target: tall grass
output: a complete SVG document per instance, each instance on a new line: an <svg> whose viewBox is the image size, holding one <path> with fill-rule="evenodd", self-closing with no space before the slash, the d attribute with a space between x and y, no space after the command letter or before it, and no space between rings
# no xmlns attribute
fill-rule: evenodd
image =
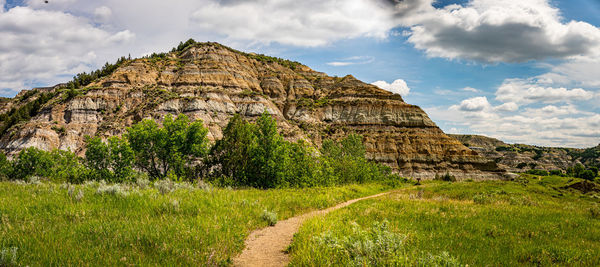
<svg viewBox="0 0 600 267"><path fill-rule="evenodd" d="M600 220L597 215L598 195L586 194L570 189L563 189L564 185L578 181L560 177L529 177L517 182L498 181L445 183L431 181L421 186L408 188L382 198L363 201L325 216L309 220L295 237L290 251L293 265L308 266L347 264L353 250L333 250L321 241L324 235L339 239L352 238L355 228L368 229L376 222L388 221L387 230L405 237L402 246L389 255L382 255L378 257L389 262L401 262L400 265L427 266L439 265L444 266L456 264L474 266L548 266L553 265L600 266ZM427 257L442 259L433 263L423 263ZM370 236L371 243L379 242L377 236ZM355 238L348 243L365 242ZM366 264L383 266L389 264Z"/></svg>
<svg viewBox="0 0 600 267"><path fill-rule="evenodd" d="M351 185L340 187L297 189L259 190L252 189L238 190L214 188L202 184L198 185L184 184L168 185L162 184L151 186L145 183L126 185L110 185L94 182L78 185L42 183L37 184L2 182L0 186L0 248L3 257L0 265L15 263L22 266L79 265L113 266L118 265L158 265L162 266L185 265L229 265L232 257L243 249L245 239L251 230L267 226L271 221L261 218L265 209L283 219L315 209L324 208L346 200L388 190L388 186L377 184Z"/></svg>

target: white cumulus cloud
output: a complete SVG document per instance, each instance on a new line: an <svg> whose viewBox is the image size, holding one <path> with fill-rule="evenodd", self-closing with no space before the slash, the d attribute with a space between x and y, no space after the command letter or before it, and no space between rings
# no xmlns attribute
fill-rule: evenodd
<svg viewBox="0 0 600 267"><path fill-rule="evenodd" d="M585 90L581 88L568 89L563 87L558 88L550 87L546 87L537 83L535 79L506 79L496 92L496 100L504 102L527 103L532 103L536 102L549 103L580 101L591 100L595 95L593 92Z"/></svg>
<svg viewBox="0 0 600 267"><path fill-rule="evenodd" d="M487 99L487 97L475 97L467 99L466 99L461 102L460 105L455 105L450 108L451 109L459 110L469 112L475 112L482 111L485 109L489 109L491 106Z"/></svg>
<svg viewBox="0 0 600 267"><path fill-rule="evenodd" d="M495 110L501 111L512 112L517 111L519 107L518 104L517 104L513 102L507 102L509 103L504 103L500 105L495 107Z"/></svg>
<svg viewBox="0 0 600 267"><path fill-rule="evenodd" d="M398 94L402 96L406 96L410 93L410 89L404 80L400 79L396 79L396 80L391 83L391 84L385 81L378 81L371 83L374 85L382 89Z"/></svg>
<svg viewBox="0 0 600 267"><path fill-rule="evenodd" d="M0 88L5 92L15 92L32 83L41 82L49 84L67 79L57 79L58 76L68 76L87 69L86 65L98 60L97 55L94 51L125 43L133 38L133 34L129 31L111 32L93 26L86 19L65 13L55 11L37 10L27 7L15 7L0 14L0 35L3 39L0 43Z"/></svg>
<svg viewBox="0 0 600 267"><path fill-rule="evenodd" d="M277 42L281 44L303 46L315 46L324 45L342 39L360 37L365 37L385 38L388 34L389 30L396 26L390 7L377 1L365 0L348 0L344 1L326 0L310 0L306 1L288 0L256 0L254 1L206 1L204 5L193 13L191 17L195 27L215 32L233 40L249 40L254 42L268 44L272 42Z"/></svg>
<svg viewBox="0 0 600 267"><path fill-rule="evenodd" d="M464 5L450 5L443 8L422 8L421 11L403 15L401 21L410 28L408 41L417 48L423 50L431 57L439 57L451 59L464 59L485 62L518 62L551 58L568 58L582 55L586 56L597 55L600 48L600 29L586 22L576 21L563 22L558 9L552 6L548 0L472 0ZM423 0L419 2L432 2L429 0ZM403 5L403 1L398 5Z"/></svg>

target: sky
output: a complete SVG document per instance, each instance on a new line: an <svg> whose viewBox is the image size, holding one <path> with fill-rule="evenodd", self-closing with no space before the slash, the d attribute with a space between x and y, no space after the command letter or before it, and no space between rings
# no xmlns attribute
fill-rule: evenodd
<svg viewBox="0 0 600 267"><path fill-rule="evenodd" d="M182 41L193 38L197 41L215 41L243 51L260 53L294 60L331 75L343 76L350 74L363 81L402 95L406 102L422 107L445 133L479 134L497 138L506 142L565 147L590 147L600 144L600 16L600 0L439 0L171 0L86 0L0 0L0 96L12 97L23 89L52 85L70 80L76 73L93 70L122 56L140 57L151 53L168 51Z"/></svg>

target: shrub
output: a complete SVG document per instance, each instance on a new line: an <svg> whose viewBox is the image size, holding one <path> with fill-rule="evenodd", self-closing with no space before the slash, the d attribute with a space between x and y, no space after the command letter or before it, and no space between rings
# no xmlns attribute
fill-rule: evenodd
<svg viewBox="0 0 600 267"><path fill-rule="evenodd" d="M600 208L599 206L595 206L589 209L589 211L590 217L594 219L600 219Z"/></svg>
<svg viewBox="0 0 600 267"><path fill-rule="evenodd" d="M161 180L154 183L154 187L162 194L166 194L171 192L175 190L175 187L174 182L167 179L163 180Z"/></svg>
<svg viewBox="0 0 600 267"><path fill-rule="evenodd" d="M316 246L315 250L329 259L328 264L336 266L408 266L412 265L419 266L460 266L459 261L446 252L442 252L438 255L426 254L422 256L405 254L406 236L389 230L388 222L385 220L382 222L374 222L370 228L364 229L355 223L350 234L342 236L335 236L332 231L325 232L320 235L313 237L312 241Z"/></svg>
<svg viewBox="0 0 600 267"><path fill-rule="evenodd" d="M267 210L263 210L262 214L261 215L261 219L267 222L269 226L274 226L277 222L277 215L275 212L271 212Z"/></svg>
<svg viewBox="0 0 600 267"><path fill-rule="evenodd" d="M123 197L129 195L129 193L126 188L122 185L118 184L107 185L103 183L101 183L98 188L96 192L96 193L101 195L106 194L110 195L121 196Z"/></svg>
<svg viewBox="0 0 600 267"><path fill-rule="evenodd" d="M482 194L478 194L473 196L473 202L476 204L487 204L491 203L491 198L487 195Z"/></svg>
<svg viewBox="0 0 600 267"><path fill-rule="evenodd" d="M85 175L86 171L84 167L80 162L78 157L73 153L69 151L58 150L54 150L50 152L44 151L30 146L29 148L22 150L12 162L10 177L13 179L22 180L32 176L37 176L49 178L55 181L81 182Z"/></svg>
<svg viewBox="0 0 600 267"><path fill-rule="evenodd" d="M562 170L550 170L549 174L551 175L558 176L562 176L563 174Z"/></svg>
<svg viewBox="0 0 600 267"><path fill-rule="evenodd" d="M528 165L527 163L521 162L522 163L517 164L516 168L521 169L522 169Z"/></svg>
<svg viewBox="0 0 600 267"><path fill-rule="evenodd" d="M2 248L0 251L0 266L17 266L17 254L18 248L16 247L12 247L8 248Z"/></svg>
<svg viewBox="0 0 600 267"><path fill-rule="evenodd" d="M586 180L593 181L597 174L590 170L583 170L578 176L578 177Z"/></svg>
<svg viewBox="0 0 600 267"><path fill-rule="evenodd" d="M5 154L1 151L0 152L0 181L9 179L10 176L12 172L12 168L11 163L7 158Z"/></svg>
<svg viewBox="0 0 600 267"><path fill-rule="evenodd" d="M435 176L434 180L442 181L453 182L457 181L457 180L455 176L450 174L451 173L446 172L444 175L440 176L437 173Z"/></svg>
<svg viewBox="0 0 600 267"><path fill-rule="evenodd" d="M529 170L525 173L529 174L543 176L548 176L548 172L545 170L539 170L535 169L533 170Z"/></svg>

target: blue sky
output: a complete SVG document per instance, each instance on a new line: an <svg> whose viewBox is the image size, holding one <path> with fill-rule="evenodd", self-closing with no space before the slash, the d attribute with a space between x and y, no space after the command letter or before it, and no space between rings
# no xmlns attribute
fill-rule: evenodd
<svg viewBox="0 0 600 267"><path fill-rule="evenodd" d="M351 74L361 80L401 94L407 103L421 106L444 131L450 133L481 134L512 142L551 146L587 147L600 143L600 32L600 0L521 0L472 0L450 1L414 0L395 1L391 0L311 0L303 1L281 0L188 0L166 1L144 0L119 1L115 0L81 1L74 0L24 1L0 0L4 8L0 12L0 35L4 41L0 46L0 95L12 97L21 89L52 84L68 80L74 73L91 70L122 55L141 56L152 52L168 50L180 41L191 37L199 41L217 41L241 50L258 52L299 61L316 70L339 76Z"/></svg>

